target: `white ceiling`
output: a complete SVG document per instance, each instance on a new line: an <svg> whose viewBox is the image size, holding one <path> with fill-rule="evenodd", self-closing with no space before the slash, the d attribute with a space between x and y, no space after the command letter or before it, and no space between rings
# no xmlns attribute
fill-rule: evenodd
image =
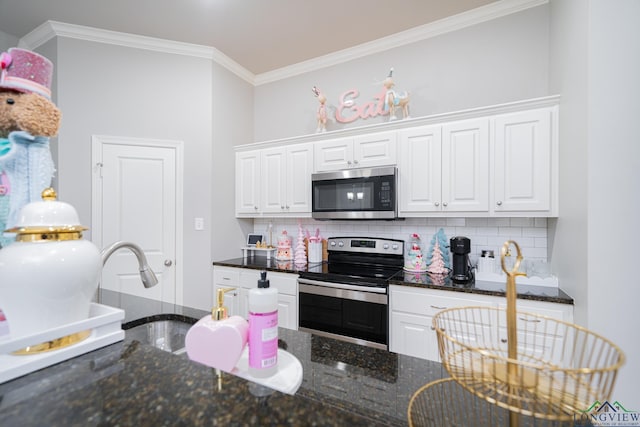
<svg viewBox="0 0 640 427"><path fill-rule="evenodd" d="M0 0L0 31L21 38L47 20L214 47L254 74L260 74L352 47L492 3L497 0Z"/></svg>

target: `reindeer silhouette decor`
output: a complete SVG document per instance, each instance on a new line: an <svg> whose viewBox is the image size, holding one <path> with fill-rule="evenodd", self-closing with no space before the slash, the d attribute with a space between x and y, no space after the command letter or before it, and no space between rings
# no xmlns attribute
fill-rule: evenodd
<svg viewBox="0 0 640 427"><path fill-rule="evenodd" d="M315 86L312 89L312 91L318 99L320 104L318 108L316 116L317 120L317 126L316 133L326 132L327 117L326 98L322 92Z"/></svg>
<svg viewBox="0 0 640 427"><path fill-rule="evenodd" d="M402 109L403 119L409 118L409 104L410 98L408 92L399 92L393 89L395 85L392 76L394 69L391 67L389 74L383 82L383 85L386 90L384 105L384 109L389 111L389 121L397 120L396 109L398 108Z"/></svg>

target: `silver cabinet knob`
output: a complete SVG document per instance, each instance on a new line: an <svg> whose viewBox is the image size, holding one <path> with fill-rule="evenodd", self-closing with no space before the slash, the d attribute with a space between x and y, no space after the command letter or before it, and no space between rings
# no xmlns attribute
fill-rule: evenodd
<svg viewBox="0 0 640 427"><path fill-rule="evenodd" d="M164 266L168 267L172 266L172 260L170 260L168 259L164 261Z"/></svg>
<svg viewBox="0 0 640 427"><path fill-rule="evenodd" d="M351 161L347 161L347 164L350 165L353 163Z"/></svg>
<svg viewBox="0 0 640 427"><path fill-rule="evenodd" d="M497 206L501 206L502 205L502 201L497 201L496 205L497 203Z"/></svg>
<svg viewBox="0 0 640 427"><path fill-rule="evenodd" d="M437 208L440 204L439 202L435 202L434 204Z"/></svg>
<svg viewBox="0 0 640 427"><path fill-rule="evenodd" d="M354 164L358 164L358 160L354 160Z"/></svg>
<svg viewBox="0 0 640 427"><path fill-rule="evenodd" d="M283 210L286 208L282 205L281 204L281 209Z"/></svg>
<svg viewBox="0 0 640 427"><path fill-rule="evenodd" d="M447 207L448 205L448 203L447 202L443 202L443 207Z"/></svg>
<svg viewBox="0 0 640 427"><path fill-rule="evenodd" d="M286 205L285 207L287 210L290 209L290 206Z"/></svg>
<svg viewBox="0 0 640 427"><path fill-rule="evenodd" d="M256 206L254 206L254 210L258 210L258 207Z"/></svg>

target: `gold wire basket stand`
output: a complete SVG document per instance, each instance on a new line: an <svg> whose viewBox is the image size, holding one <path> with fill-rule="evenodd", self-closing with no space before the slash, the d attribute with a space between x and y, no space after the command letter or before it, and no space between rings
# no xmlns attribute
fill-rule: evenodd
<svg viewBox="0 0 640 427"><path fill-rule="evenodd" d="M462 307L443 310L433 317L433 326L436 331L442 363L454 381L478 397L509 411L509 426L517 427L520 414L547 420L571 421L577 412L587 410L592 403L609 399L615 382L618 369L624 364L625 357L620 348L607 339L580 326L541 315L516 311L515 277L524 274L518 271L522 258L520 247L513 241L506 241L501 250L501 265L507 276L507 310L490 307ZM505 264L505 258L513 244L518 254L513 267L509 272Z"/></svg>

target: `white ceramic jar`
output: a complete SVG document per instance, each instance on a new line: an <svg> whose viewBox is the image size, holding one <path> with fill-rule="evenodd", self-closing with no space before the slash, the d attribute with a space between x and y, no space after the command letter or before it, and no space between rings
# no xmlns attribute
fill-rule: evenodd
<svg viewBox="0 0 640 427"><path fill-rule="evenodd" d="M87 229L79 225L78 213L71 205L56 200L55 190L47 189L43 194L43 201L30 203L21 210L18 226L6 232L17 233L16 242L0 250L0 307L4 312L9 325L10 338L15 339L87 319L89 315L90 303L98 286L102 269L102 262L99 250L92 242L82 239L82 231Z"/></svg>

